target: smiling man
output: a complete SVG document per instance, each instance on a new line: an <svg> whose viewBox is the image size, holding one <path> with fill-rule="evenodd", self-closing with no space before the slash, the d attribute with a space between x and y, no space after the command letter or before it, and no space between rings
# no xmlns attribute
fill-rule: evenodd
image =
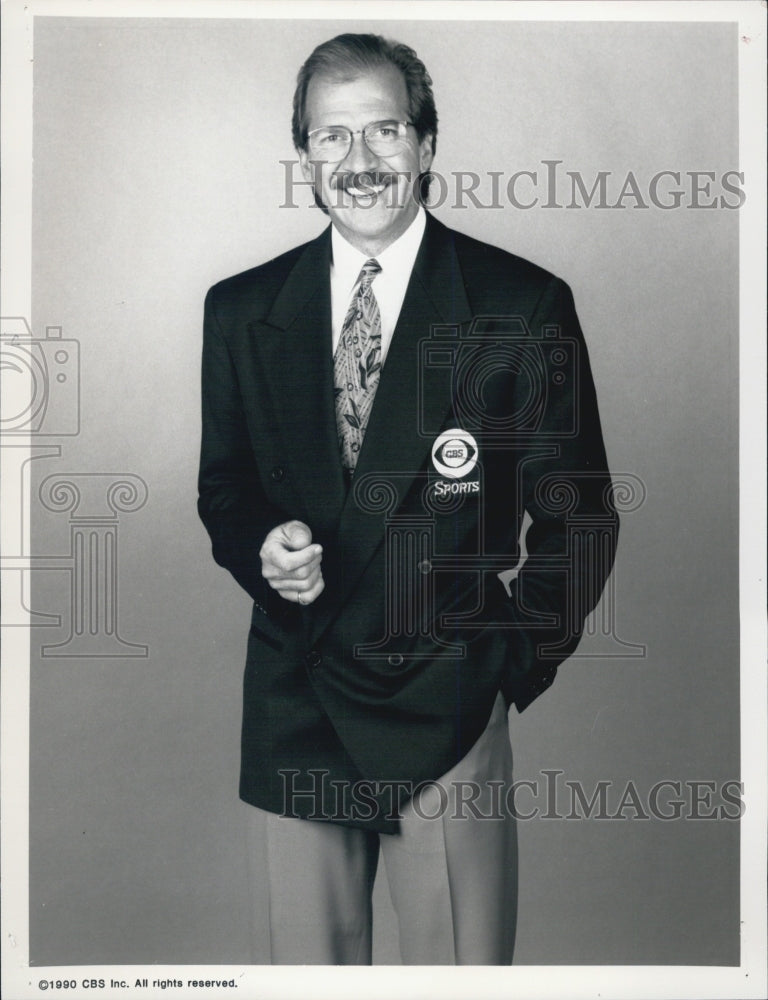
<svg viewBox="0 0 768 1000"><path fill-rule="evenodd" d="M298 134L294 134L304 176L313 183L320 199L330 214L336 231L359 252L374 257L404 234L418 214L418 202L414 195L414 183L432 164L437 124L436 113L429 120L411 121L412 109L403 73L393 64L375 66L375 62L362 77L339 76L330 66L323 76L321 67L306 71L300 80L296 103Z"/></svg>
<svg viewBox="0 0 768 1000"><path fill-rule="evenodd" d="M313 241L213 287L206 300L203 364L203 423L199 506L216 558L254 599L245 671L240 796L247 804L253 869L262 869L271 961L286 963L371 963L371 891L380 855L386 868L404 962L505 964L513 957L517 865L507 708L525 709L553 680L558 664L574 650L611 567L618 529L586 348L567 285L535 265L442 226L422 205L436 144L437 118L429 74L412 49L373 35L342 35L316 48L300 71L294 98L293 135L303 171L331 224Z"/></svg>

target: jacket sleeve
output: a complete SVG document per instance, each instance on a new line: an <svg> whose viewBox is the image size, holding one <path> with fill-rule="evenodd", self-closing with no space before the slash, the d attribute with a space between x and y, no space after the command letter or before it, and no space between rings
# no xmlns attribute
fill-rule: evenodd
<svg viewBox="0 0 768 1000"><path fill-rule="evenodd" d="M510 587L510 597L497 595L498 611L508 630L508 666L503 687L507 699L521 711L553 682L558 665L577 649L587 616L597 605L613 564L618 534L618 521L602 436L597 401L588 356L569 287L554 277L546 288L529 323L533 339L558 336L564 351L543 350L544 374L539 421L516 452L515 479L519 505L532 519L525 538L527 558Z"/></svg>
<svg viewBox="0 0 768 1000"><path fill-rule="evenodd" d="M232 354L217 314L217 285L208 292L205 300L202 363L202 432L198 490L198 511L211 539L213 556L216 562L227 569L253 599L259 609L272 618L282 618L284 602L262 578L259 551L268 532L285 518L268 502L260 483L248 429L242 395Z"/></svg>

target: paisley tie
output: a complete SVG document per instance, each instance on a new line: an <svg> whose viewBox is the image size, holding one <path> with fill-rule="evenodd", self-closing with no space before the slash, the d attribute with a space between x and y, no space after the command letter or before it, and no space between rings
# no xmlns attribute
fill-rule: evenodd
<svg viewBox="0 0 768 1000"><path fill-rule="evenodd" d="M381 323L379 307L371 286L381 267L375 259L368 259L363 266L344 321L334 359L334 388L337 423L342 464L347 474L351 476L355 468L370 414L381 371Z"/></svg>

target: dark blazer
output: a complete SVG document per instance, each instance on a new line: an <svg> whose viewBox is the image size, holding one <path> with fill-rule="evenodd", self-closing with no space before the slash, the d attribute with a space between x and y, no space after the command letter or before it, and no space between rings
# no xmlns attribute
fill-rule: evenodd
<svg viewBox="0 0 768 1000"><path fill-rule="evenodd" d="M334 413L330 297L330 227L313 241L213 287L206 298L203 361L203 417L199 509L217 562L228 569L254 600L244 682L240 797L265 809L390 831L396 828L396 807L419 782L437 778L464 756L483 730L499 689L521 711L552 682L558 664L576 648L586 616L598 600L613 561L617 524L587 352L568 286L535 265L446 228L430 215L388 355L351 488L342 474ZM323 548L324 593L308 608L284 600L265 585L258 550L270 529L293 518L306 522ZM438 433L451 427L468 431L477 446L477 465L461 480L443 476L431 458ZM519 538L526 510L532 521L526 535L527 558L507 591L497 575L520 560Z"/></svg>

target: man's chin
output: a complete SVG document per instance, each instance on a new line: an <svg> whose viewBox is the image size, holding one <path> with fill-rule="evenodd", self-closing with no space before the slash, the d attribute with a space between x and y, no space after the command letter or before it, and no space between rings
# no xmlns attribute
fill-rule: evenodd
<svg viewBox="0 0 768 1000"><path fill-rule="evenodd" d="M395 187L389 187L380 192L363 193L359 194L340 190L329 192L329 200L326 204L329 216L342 232L347 229L368 237L384 236L388 231L402 232L417 214L418 206L410 194L400 191Z"/></svg>
<svg viewBox="0 0 768 1000"><path fill-rule="evenodd" d="M350 197L347 204L332 208L329 212L330 217L343 234L345 230L370 238L383 237L390 232L402 232L416 215L417 206L393 206L385 202L380 198L367 199Z"/></svg>

